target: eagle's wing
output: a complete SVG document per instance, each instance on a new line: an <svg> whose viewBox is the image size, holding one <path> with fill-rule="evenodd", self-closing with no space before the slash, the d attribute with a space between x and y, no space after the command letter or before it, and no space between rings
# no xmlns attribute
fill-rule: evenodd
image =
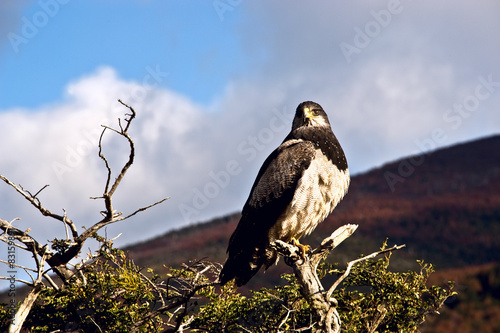
<svg viewBox="0 0 500 333"><path fill-rule="evenodd" d="M315 149L314 144L308 141L296 140L289 140L281 144L265 161L258 174L242 212L242 216L236 229L230 239L228 249L228 258L221 273L221 284L225 283L235 277L237 285L243 285L256 273L265 262L264 252L268 244L268 231L273 225L292 200L297 184L303 173L309 166L315 155Z"/></svg>

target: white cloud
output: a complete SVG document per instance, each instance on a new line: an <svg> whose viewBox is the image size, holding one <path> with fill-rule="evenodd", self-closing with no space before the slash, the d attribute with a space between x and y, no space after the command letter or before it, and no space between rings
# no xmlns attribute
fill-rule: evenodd
<svg viewBox="0 0 500 333"><path fill-rule="evenodd" d="M117 128L117 118L122 117L128 110L118 104L117 99L126 96L143 87L136 83L122 81L111 68L103 68L90 75L68 85L68 92L66 101L32 110L13 110L0 113L0 127L4 138L9 138L9 145L3 144L0 149L1 156L9 156L2 161L2 173L16 183L20 183L34 193L45 184L52 185L39 195L49 209L59 212L62 207L82 225L88 226L98 213L97 204L87 199L102 193L105 177L104 165L97 155L97 145L102 123ZM137 145L137 161L118 194L117 208L127 212L168 195L174 196L182 187L192 184L191 175L201 171L204 162L190 156L203 156L188 138L199 128L202 111L184 98L167 91L146 89L153 97L146 102L132 104L137 109L137 118L130 131ZM125 140L109 131L105 134L104 151L116 173L128 157L128 146ZM156 209L154 226L163 231L169 227L167 210L173 211L173 207L165 205ZM63 231L58 223L44 221L33 228L43 235L41 239L54 237L54 230ZM23 217L25 210L17 206L1 209L11 217ZM1 193L6 196L15 196L14 191L3 187ZM128 237L129 243L136 236L133 232ZM153 230L142 237L155 235ZM131 229L139 227L136 223ZM34 214L27 214L33 219Z"/></svg>
<svg viewBox="0 0 500 333"><path fill-rule="evenodd" d="M263 159L289 131L293 109L279 109L269 106L254 110L252 102L241 103L236 97L239 93L228 91L227 98L218 105L205 108L193 103L187 98L166 89L144 86L136 82L122 80L111 67L103 67L68 84L64 100L29 110L3 110L0 114L0 131L10 142L0 146L0 155L9 157L2 160L0 173L34 193L47 183L51 185L38 195L45 207L57 213L62 213L63 208L79 227L91 225L100 219L99 211L103 209L102 201L88 198L102 194L106 173L104 165L97 155L97 146L102 124L117 128L117 119L129 111L116 101L120 98L136 110L137 116L129 131L136 145L136 159L115 196L115 208L125 214L167 196L172 199L129 221L108 227L110 237L123 233L117 244L130 243L156 236L170 229L240 209L258 168ZM42 240L65 236L62 224L42 217L13 190L4 184L0 191L2 199L2 219L23 218L17 225L33 227L32 233ZM104 135L103 150L114 170L113 179L128 157L127 141L108 130Z"/></svg>

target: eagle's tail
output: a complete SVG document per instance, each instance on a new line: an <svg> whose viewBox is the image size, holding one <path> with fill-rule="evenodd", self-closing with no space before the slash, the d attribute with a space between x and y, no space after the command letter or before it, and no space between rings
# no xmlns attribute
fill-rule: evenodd
<svg viewBox="0 0 500 333"><path fill-rule="evenodd" d="M229 281L233 279L238 287L246 284L259 270L263 266L266 268L277 262L277 252L270 247L268 233L256 231L255 224L248 220L248 218L244 213L236 229L230 237L229 243L227 251L228 257L221 271L219 278L219 282L224 285ZM273 221L277 218L271 214L265 215Z"/></svg>
<svg viewBox="0 0 500 333"><path fill-rule="evenodd" d="M238 253L234 254L230 252L221 272L219 278L221 285L225 285L229 280L235 279L235 283L238 287L246 284L259 270L265 262L265 258L262 254L262 251L257 248L252 248L248 250L239 251Z"/></svg>

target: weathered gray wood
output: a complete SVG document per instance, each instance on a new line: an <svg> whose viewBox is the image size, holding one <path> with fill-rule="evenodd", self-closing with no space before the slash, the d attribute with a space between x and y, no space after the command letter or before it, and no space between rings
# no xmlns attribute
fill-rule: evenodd
<svg viewBox="0 0 500 333"><path fill-rule="evenodd" d="M349 224L341 227L336 230L328 237L323 240L320 246L312 251L310 255L307 254L303 257L301 253L301 249L296 245L277 240L273 245L278 252L285 257L285 263L293 268L294 273L301 288L301 293L308 302L317 316L320 320L313 327L312 332L317 333L323 332L330 333L339 333L341 330L341 320L336 308L338 303L331 295L345 278L349 275L351 269L355 264L368 259L373 258L381 254L402 248L406 245L396 246L390 248L375 252L367 256L348 262L345 273L337 279L333 285L326 292L317 275L317 267L319 263L327 254L355 232L358 226L353 224ZM385 316L387 310L383 307L376 309L380 312L370 326L366 328L366 332L374 332Z"/></svg>
<svg viewBox="0 0 500 333"><path fill-rule="evenodd" d="M38 283L29 293L23 301L15 315L15 316L9 327L8 333L18 333L21 331L23 324L31 309L42 289L43 284Z"/></svg>
<svg viewBox="0 0 500 333"><path fill-rule="evenodd" d="M280 241L276 241L274 246L280 254L285 255L285 262L293 268L296 277L301 287L301 293L311 306L321 320L313 327L312 332L318 332L336 333L340 332L340 327L341 323L339 315L336 309L337 301L326 293L317 275L317 267L319 263L326 255L343 241L352 235L358 226L349 224L341 227L335 231L327 238L323 240L320 246L312 251L311 255L306 255L304 259L298 246Z"/></svg>

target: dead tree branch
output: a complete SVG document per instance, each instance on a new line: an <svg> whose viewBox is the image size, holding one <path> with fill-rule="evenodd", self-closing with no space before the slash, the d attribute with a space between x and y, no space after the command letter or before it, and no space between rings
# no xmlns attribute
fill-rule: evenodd
<svg viewBox="0 0 500 333"><path fill-rule="evenodd" d="M132 213L124 217L121 217L122 213L114 211L113 206L112 197L122 180L125 176L127 171L134 161L135 157L135 144L127 132L133 119L135 118L136 114L134 109L120 100L117 101L129 109L131 113L126 114L127 118L125 120L126 126L123 128L120 118L118 121L119 123L120 130L115 129L103 125L103 130L100 137L98 146L99 148L99 156L103 161L107 170L107 178L103 194L99 197L91 197L91 199L104 199L105 209L102 213L104 218L85 231L77 238L77 242L82 242L103 227L109 224L127 219L139 213L159 204L160 204L169 199L169 197L160 200L150 205L138 209ZM102 139L106 130L106 128L126 138L130 148L129 158L122 168L120 172L111 186L112 171L109 164L108 160L102 152Z"/></svg>
<svg viewBox="0 0 500 333"><path fill-rule="evenodd" d="M119 221L123 221L167 200L167 197L152 204L140 208L125 216L113 209L112 197L134 161L135 155L135 145L128 132L136 113L132 107L118 100L119 103L128 108L129 112L125 114L124 123L118 118L118 130L102 124L103 130L99 139L98 156L103 160L107 173L103 194L99 197L93 197L92 199L104 199L103 219L97 222L80 234L75 224L67 215L65 209L61 215L52 212L43 206L38 196L48 185L44 186L34 194L11 181L6 177L0 174L0 178L33 205L43 216L47 216L62 222L65 228L66 234L66 240L54 240L53 247L56 251L51 250L49 244L42 244L29 234L31 228L24 231L15 227L9 222L0 218L0 229L4 232L0 233L0 240L18 248L32 253L35 261L36 270L22 267L29 275L29 270L39 273L36 279L32 276L33 282L17 280L33 287L30 293L23 303L15 317L20 319L11 325L11 332L17 332L20 328L42 288L42 277L45 277L51 286L55 289L59 288L43 269L45 263L60 277L64 284L75 283L82 283L77 277L78 270L74 271L68 263L80 253L85 241L106 225ZM127 140L129 147L129 156L116 178L112 181L112 171L109 163L103 152L102 140L107 129L118 134ZM0 263L6 264L5 260Z"/></svg>
<svg viewBox="0 0 500 333"><path fill-rule="evenodd" d="M215 264L201 260L189 265L183 265L186 270L195 274L191 277L175 276L168 280L164 290L160 291L157 285L155 286L147 277L145 280L152 285L158 293L162 305L158 308L153 310L144 317L139 320L130 328L130 332L138 332L144 323L161 314L169 313L170 317L166 325L168 328L162 332L182 332L184 328L188 326L195 317L191 317L186 320L185 317L192 308L189 303L194 299L198 291L204 288L211 287L217 285L216 281L208 282L207 273L212 273L219 270Z"/></svg>
<svg viewBox="0 0 500 333"><path fill-rule="evenodd" d="M367 256L348 262L347 267L345 271L330 288L327 293L327 295L329 298L336 289L341 282L349 275L351 270L353 266L354 265L358 263L375 257L381 254L398 250L406 246L407 245L401 245L399 246L395 245L393 247L375 252Z"/></svg>
<svg viewBox="0 0 500 333"><path fill-rule="evenodd" d="M273 245L276 250L285 257L285 262L292 267L295 275L301 287L301 292L312 308L314 313L320 318L319 322L312 328L312 332L319 333L319 332L334 333L340 332L341 326L340 317L336 309L337 305L337 300L331 296L333 292L344 279L348 276L353 265L361 261L369 259L381 254L402 248L404 245L378 251L368 256L349 262L345 272L326 292L323 287L317 274L317 268L319 263L327 254L355 232L357 225L348 224L339 228L328 237L322 241L321 245L303 258L300 250L298 246L277 240ZM382 310L380 315L385 315ZM370 327L374 329L377 327Z"/></svg>
<svg viewBox="0 0 500 333"><path fill-rule="evenodd" d="M38 275L36 280L33 283L33 287L23 301L18 309L14 318L9 327L9 333L17 333L21 332L22 326L32 307L38 296L42 290L43 285L42 280L44 273L44 266L47 254L44 254L39 261L35 252L34 254L37 265L37 271Z"/></svg>
<svg viewBox="0 0 500 333"><path fill-rule="evenodd" d="M41 202L37 196L39 193L50 185L45 185L38 191L33 195L28 191L24 189L21 185L17 185L10 181L6 176L0 175L0 179L12 187L19 193L35 207L43 216L47 216L53 218L62 222L69 226L72 231L73 235L77 234L77 230L75 224L71 220L67 218L66 214L60 215L54 213L47 209L42 206Z"/></svg>

